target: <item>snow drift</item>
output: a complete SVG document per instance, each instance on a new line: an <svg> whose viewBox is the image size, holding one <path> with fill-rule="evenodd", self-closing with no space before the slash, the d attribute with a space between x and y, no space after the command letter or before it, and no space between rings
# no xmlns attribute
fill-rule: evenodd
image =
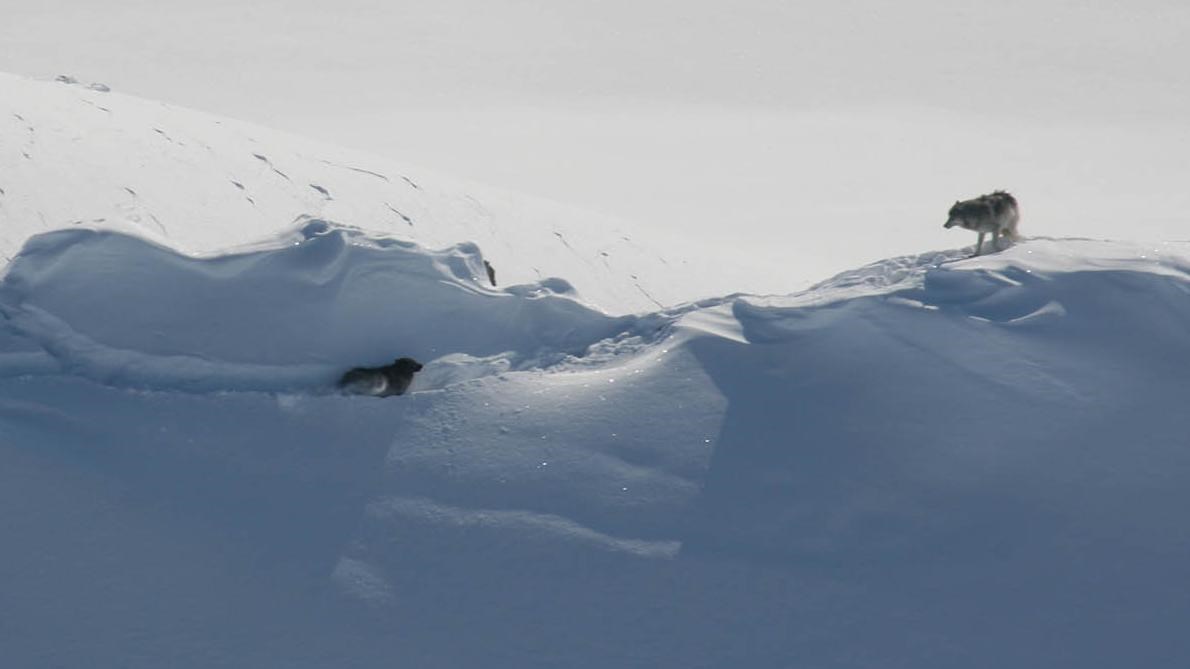
<svg viewBox="0 0 1190 669"><path fill-rule="evenodd" d="M227 256L195 259L120 233L68 231L37 237L13 260L0 286L0 528L12 548L0 561L5 600L0 625L7 656L19 665L240 666L779 667L1179 666L1190 653L1181 628L1190 608L1177 585L1188 580L1189 426L1181 397L1190 351L1190 246L1037 239L984 259L948 252L885 260L788 297L728 297L634 317L609 317L576 301L560 281L495 290L483 282L478 251L466 244L436 251L312 220L277 241ZM336 371L409 354L429 363L409 395L387 401L328 392Z"/></svg>
<svg viewBox="0 0 1190 669"><path fill-rule="evenodd" d="M314 219L279 241L280 247L206 259L191 258L131 236L110 232L62 231L37 237L11 265L0 299L0 309L16 332L37 342L43 354L32 353L11 364L67 371L115 386L180 390L315 390L328 387L344 368L363 363L381 363L403 354L425 360L443 358L441 365L418 376L443 382L454 374L520 368L577 352L642 320L634 317L612 318L564 297L574 291L561 279L498 290L488 287L480 255L472 243L434 252L392 239L373 239Z"/></svg>

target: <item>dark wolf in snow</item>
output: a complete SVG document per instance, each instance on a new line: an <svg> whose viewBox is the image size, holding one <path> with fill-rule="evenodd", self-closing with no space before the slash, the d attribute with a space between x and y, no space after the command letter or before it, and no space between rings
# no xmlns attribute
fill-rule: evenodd
<svg viewBox="0 0 1190 669"><path fill-rule="evenodd" d="M412 381L414 374L422 369L424 365L411 358L403 357L395 360L392 364L374 368L360 367L354 368L345 373L338 382L338 387L348 394L359 394L386 397L405 393Z"/></svg>
<svg viewBox="0 0 1190 669"><path fill-rule="evenodd" d="M948 229L955 226L977 232L979 236L975 256L980 254L986 233L992 232L995 249L1000 251L1000 240L1002 236L1012 240L1017 239L1017 226L1019 219L1019 211L1017 201L1008 193L1001 190L968 200L956 201L949 211L948 219L943 227Z"/></svg>

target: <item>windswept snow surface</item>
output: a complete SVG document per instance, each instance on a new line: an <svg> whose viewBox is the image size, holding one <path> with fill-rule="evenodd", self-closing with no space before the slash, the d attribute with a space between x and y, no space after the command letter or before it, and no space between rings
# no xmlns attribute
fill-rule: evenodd
<svg viewBox="0 0 1190 669"><path fill-rule="evenodd" d="M652 240L624 231L608 219L562 205L538 201L416 170L371 156L313 142L246 123L62 81L36 81L0 73L0 266L8 261L31 235L71 227L114 230L132 233L182 252L205 257L280 234L301 218L325 218L434 249L472 241L495 268L500 286L564 276L590 304L619 313L641 311L722 292L716 273L692 271L691 261L663 239ZM417 128L393 128L394 133L415 133Z"/></svg>
<svg viewBox="0 0 1190 669"><path fill-rule="evenodd" d="M1183 409L1190 345L1190 245L1035 239L981 259L956 250L883 261L788 297L728 297L645 315L610 317L573 299L559 281L496 290L483 283L479 253L470 243L435 251L311 219L269 243L229 255L197 259L122 233L68 230L35 237L11 263L0 287L0 569L0 646L12 666L237 667L869 667L876 668L1185 666L1189 583L1190 417ZM338 395L330 385L345 366L381 363L403 354L428 363L408 395L384 400Z"/></svg>

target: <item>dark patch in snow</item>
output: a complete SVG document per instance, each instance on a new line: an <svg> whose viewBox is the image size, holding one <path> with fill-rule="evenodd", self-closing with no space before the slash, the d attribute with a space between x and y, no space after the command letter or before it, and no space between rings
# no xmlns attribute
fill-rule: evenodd
<svg viewBox="0 0 1190 669"><path fill-rule="evenodd" d="M12 115L18 120L22 122L26 122L25 121L24 117L19 114L14 112Z"/></svg>
<svg viewBox="0 0 1190 669"><path fill-rule="evenodd" d="M486 217L491 217L490 211L485 207L483 203L468 193L465 197L469 204L479 213Z"/></svg>
<svg viewBox="0 0 1190 669"><path fill-rule="evenodd" d="M88 100L82 100L83 103L93 107L102 111L106 113L111 113L110 109L97 104Z"/></svg>
<svg viewBox="0 0 1190 669"><path fill-rule="evenodd" d="M252 155L259 160L263 162L274 172L287 180L291 180L285 173L277 169L266 156L259 154L253 153Z"/></svg>
<svg viewBox="0 0 1190 669"><path fill-rule="evenodd" d="M391 211L399 216L407 223L411 226L415 225L414 224L413 220L408 216L403 213L390 205L389 203L385 202L385 206Z"/></svg>
<svg viewBox="0 0 1190 669"><path fill-rule="evenodd" d="M420 190L420 187L409 178L402 175L401 178L411 186L415 189Z"/></svg>
<svg viewBox="0 0 1190 669"><path fill-rule="evenodd" d="M329 200L333 199L333 198L327 189L319 185L311 183L309 187L315 190L321 194L325 199Z"/></svg>
<svg viewBox="0 0 1190 669"><path fill-rule="evenodd" d="M22 156L26 159L30 160L32 159L31 155L27 152L22 151Z"/></svg>
<svg viewBox="0 0 1190 669"><path fill-rule="evenodd" d="M322 159L322 163L330 166L361 173L379 178L386 182L390 182L390 179L386 175L369 170L348 165L343 165Z"/></svg>
<svg viewBox="0 0 1190 669"><path fill-rule="evenodd" d="M490 282L493 287L497 286L496 276L494 268L489 261L485 259L483 262L488 278Z"/></svg>
<svg viewBox="0 0 1190 669"><path fill-rule="evenodd" d="M151 213L150 212L149 217L156 225L163 235L168 235L168 232L165 227L156 216Z"/></svg>
<svg viewBox="0 0 1190 669"><path fill-rule="evenodd" d="M634 282L634 286L649 300L655 304L659 308L664 309L664 305L652 295L638 283ZM635 279L638 278L634 276L631 278Z"/></svg>
<svg viewBox="0 0 1190 669"><path fill-rule="evenodd" d="M244 185L238 181L232 180L231 179L231 183L236 187L242 191L246 190Z"/></svg>
<svg viewBox="0 0 1190 669"><path fill-rule="evenodd" d="M572 251L575 250L569 244L562 234L556 231L552 233L562 242L562 244Z"/></svg>
<svg viewBox="0 0 1190 669"><path fill-rule="evenodd" d="M162 130L158 128L154 127L153 131L161 136L168 141L172 143L173 141L167 133Z"/></svg>
<svg viewBox="0 0 1190 669"><path fill-rule="evenodd" d="M134 197L138 197L136 191L129 187L124 187L124 190Z"/></svg>
<svg viewBox="0 0 1190 669"><path fill-rule="evenodd" d="M84 84L74 77L69 75L62 74L55 77L54 81L70 85L78 85L83 86ZM85 85L85 87L93 91L105 93L111 91L110 87L102 83L95 82Z"/></svg>

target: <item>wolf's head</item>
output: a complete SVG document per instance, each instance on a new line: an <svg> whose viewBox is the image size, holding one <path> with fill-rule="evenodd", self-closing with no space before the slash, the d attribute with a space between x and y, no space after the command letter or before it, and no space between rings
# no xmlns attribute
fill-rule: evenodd
<svg viewBox="0 0 1190 669"><path fill-rule="evenodd" d="M948 212L948 219L944 225L944 228L948 229L955 226L965 227L965 221L963 217L963 202L957 200Z"/></svg>
<svg viewBox="0 0 1190 669"><path fill-rule="evenodd" d="M395 360L392 366L395 370L402 372L411 374L422 370L423 365L410 357L403 357Z"/></svg>

